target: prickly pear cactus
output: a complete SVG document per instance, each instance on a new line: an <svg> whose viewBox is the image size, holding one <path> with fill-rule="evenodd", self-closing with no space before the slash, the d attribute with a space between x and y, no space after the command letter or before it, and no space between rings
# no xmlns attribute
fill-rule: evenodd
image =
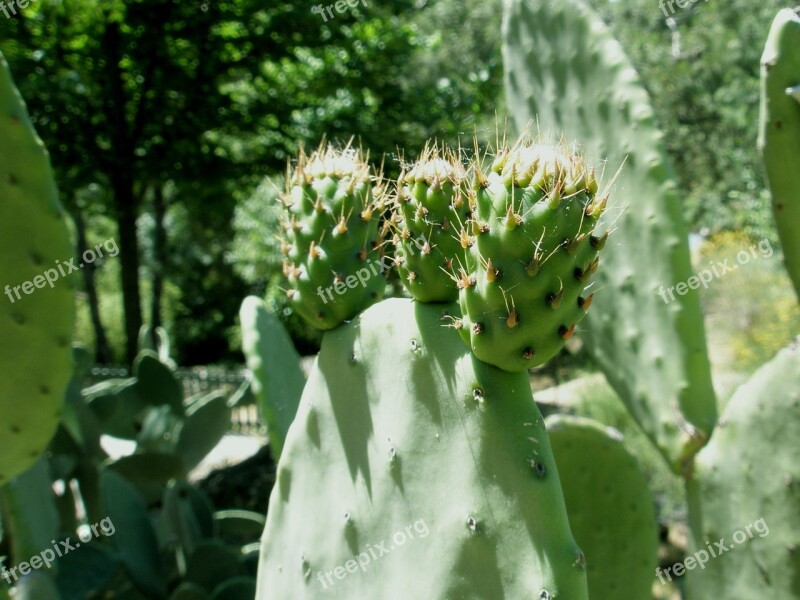
<svg viewBox="0 0 800 600"><path fill-rule="evenodd" d="M797 441L800 437L800 338L792 346L783 350L739 388L726 406L711 442L697 455L694 476L688 489L692 528L689 553L700 567L688 570L689 600L711 598L763 597L778 600L790 600L800 597L800 467L797 458Z"/></svg>
<svg viewBox="0 0 800 600"><path fill-rule="evenodd" d="M566 147L531 143L524 137L516 146L499 151L487 177L477 173L472 203L472 218L463 234L468 240L467 264L459 271L461 318L455 320L456 328L478 358L507 371L519 371L540 365L554 356L572 335L592 301L592 295L584 294L589 279L599 264L598 252L605 244L608 233L598 233L595 228L607 202L607 196L599 195L594 173L579 156L570 153Z"/></svg>
<svg viewBox="0 0 800 600"><path fill-rule="evenodd" d="M571 528L586 557L589 592L591 600L640 600L651 597L655 569L658 563L659 531L654 508L655 504L646 479L636 459L626 448L619 432L589 419L560 415L549 416L546 423L564 494Z"/></svg>
<svg viewBox="0 0 800 600"><path fill-rule="evenodd" d="M259 298L250 296L243 301L240 311L240 318L242 329L242 344L248 367L253 376L253 392L257 398L260 414L268 429L270 447L276 462L280 456L286 435L296 413L305 382L305 377L300 365L300 359L287 333L279 321L266 307L264 301Z"/></svg>
<svg viewBox="0 0 800 600"><path fill-rule="evenodd" d="M471 599L522 598L578 600L587 598L584 558L570 534L559 481L542 418L532 400L527 374L508 374L473 358L451 327L443 327L455 304L421 304L408 299L389 299L368 309L352 322L326 335L284 447L268 512L259 569L258 598L326 599L381 598Z"/></svg>
<svg viewBox="0 0 800 600"><path fill-rule="evenodd" d="M678 471L686 466L711 433L716 419L716 405L705 341L704 325L695 284L684 296L675 291L680 282L692 283L686 228L681 215L680 199L646 92L624 52L597 15L580 0L505 0L503 29L506 97L514 123L519 130L533 119L544 134L580 140L585 157L592 164L602 160L612 172L622 166L605 212L614 230L614 241L604 254L605 265L598 275L597 287L604 290L585 323L585 339L609 381L644 430Z"/></svg>
<svg viewBox="0 0 800 600"><path fill-rule="evenodd" d="M799 9L787 9L779 12L773 23L762 58L761 93L761 110L759 142L772 197L774 214L783 249L785 264L800 298L800 189L797 185L796 174L797 166L800 161L800 22Z"/></svg>
<svg viewBox="0 0 800 600"><path fill-rule="evenodd" d="M285 209L283 226L286 238L281 245L285 256L283 271L289 282L287 293L295 310L311 325L322 330L332 329L382 297L386 282L383 273L382 251L378 223L383 204L383 192L373 193L373 176L361 153L349 147L341 151L329 146L321 147L309 156L301 152L297 165L287 176L287 190L282 199Z"/></svg>
<svg viewBox="0 0 800 600"><path fill-rule="evenodd" d="M64 393L70 377L72 362L70 346L73 322L73 282L68 274L59 271L74 253L65 222L64 212L59 202L47 152L34 130L22 100L13 83L6 60L0 53L0 258L0 281L4 294L0 298L0 463L0 486L32 465L44 450L54 433L60 417Z"/></svg>
<svg viewBox="0 0 800 600"><path fill-rule="evenodd" d="M418 161L398 179L394 225L395 262L402 281L413 297L421 302L452 302L458 299L458 287L452 273L464 264L464 248L458 234L467 222L469 207L466 185L467 173L458 154L446 149L440 152L436 146L427 146Z"/></svg>

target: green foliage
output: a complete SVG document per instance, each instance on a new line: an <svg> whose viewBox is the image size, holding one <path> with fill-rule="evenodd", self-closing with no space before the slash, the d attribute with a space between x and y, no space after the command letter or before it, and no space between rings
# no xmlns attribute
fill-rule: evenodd
<svg viewBox="0 0 800 600"><path fill-rule="evenodd" d="M375 598L379 597L446 598L587 598L586 580L579 550L571 537L554 461L542 419L533 401L526 373L505 373L474 358L442 317L458 310L455 304L425 304L406 299L391 299L372 306L348 324L327 332L284 447L269 507L259 570L258 598ZM389 557L378 553L381 543L390 553ZM336 568L337 577L325 579Z"/></svg>
<svg viewBox="0 0 800 600"><path fill-rule="evenodd" d="M163 295L147 308L175 339L175 354L182 365L240 359L233 344L228 344L240 300L248 291L242 280L259 273L235 272L227 258L240 255L230 223L235 210L266 175L276 176L300 147L316 146L323 137L344 143L354 134L395 175L401 166L396 147L419 148L433 134L454 143L489 117L498 95L501 68L496 31L499 15L499 0L368 3L325 22L306 5L287 1L226 0L196 7L159 0L119 0L112 4L91 0L74 6L48 2L31 3L20 18L5 20L2 48L21 77L22 93L30 99L33 118L53 153L57 176L70 212L85 214L93 240L98 219L114 219L123 253L96 281L102 317L117 358L123 355L123 339L140 308L139 298L154 297L164 276ZM315 337L284 318L293 336L309 351L314 350ZM81 342L93 343L92 324L83 315ZM166 240L156 239L161 216L166 230ZM154 198L164 198L164 215L159 215ZM133 287L141 271L140 293ZM265 257L265 264L277 258L274 253Z"/></svg>
<svg viewBox="0 0 800 600"><path fill-rule="evenodd" d="M782 0L707 2L691 2L683 9L673 2L674 14L651 0L590 0L620 41L648 91L664 135L664 144L674 167L686 219L696 231L705 228L714 233L723 230L740 230L758 239L768 238L774 244L777 240L766 191L762 165L755 150L759 100L759 61L769 26L776 12L788 4ZM670 26L667 16L672 16L675 22Z"/></svg>
<svg viewBox="0 0 800 600"><path fill-rule="evenodd" d="M122 477L108 469L100 475L100 485L104 508L116 531L111 539L113 546L135 585L148 597L157 600L166 597L166 584L163 566L160 559L157 538L144 501L133 486Z"/></svg>
<svg viewBox="0 0 800 600"><path fill-rule="evenodd" d="M710 434L716 421L715 399L708 362L702 316L697 293L678 296L671 306L662 300L658 290L686 280L692 275L685 227L680 210L679 198L646 92L622 49L592 11L581 1L558 2L513 0L507 4L504 20L504 54L506 61L506 91L510 111L519 130L533 119L545 135L580 140L589 165L605 161L608 170L621 168L609 199L606 226L615 225L616 243L608 250L598 277L597 309L589 315L585 337L599 365L630 411L677 471L685 467Z"/></svg>
<svg viewBox="0 0 800 600"><path fill-rule="evenodd" d="M748 374L770 359L794 337L800 333L800 309L780 263L778 254L768 240L756 240L744 234L724 232L710 238L700 251L699 268L708 268L725 261L735 269L716 279L701 294L703 303L719 347L726 351L730 367ZM748 262L741 262L738 257L748 255ZM753 246L757 249L754 256L750 253Z"/></svg>
<svg viewBox="0 0 800 600"><path fill-rule="evenodd" d="M229 260L238 275L250 285L263 285L281 272L280 240L281 230L280 226L281 210L279 198L285 187L284 177L265 177L252 194L237 205L233 219L233 227L235 235L229 256Z"/></svg>
<svg viewBox="0 0 800 600"><path fill-rule="evenodd" d="M100 523L102 532L56 561L53 574L61 573L53 580L64 600L78 600L89 595L160 599L177 592L183 582L193 581L208 598L255 587L253 563L246 550L259 540L258 528L241 523L263 523L262 516L243 511L215 516L210 500L186 480L191 469L213 448L230 426L230 406L241 392L229 400L217 393L183 399L167 354L144 350L136 360L134 378L112 381L81 391L77 381L85 376L83 352L76 352L78 368L68 389L64 418L48 450L47 459L2 488L2 543L17 564L51 546L54 539L85 537L88 525ZM222 571L193 577L192 572L209 571L204 548L211 545L233 557L234 568L229 578ZM137 441L133 453L113 460L106 455L99 437L112 434ZM62 482L60 494L53 493L54 481ZM27 581L15 587L21 594Z"/></svg>

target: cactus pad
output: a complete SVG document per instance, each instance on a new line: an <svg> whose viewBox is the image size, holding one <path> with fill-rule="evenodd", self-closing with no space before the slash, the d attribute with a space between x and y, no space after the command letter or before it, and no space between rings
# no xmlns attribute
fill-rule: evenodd
<svg viewBox="0 0 800 600"><path fill-rule="evenodd" d="M382 192L374 194L370 168L360 153L348 147L342 150L322 146L308 157L301 152L297 165L287 176L287 190L282 199L285 209L283 227L286 238L281 245L285 256L283 271L289 282L287 293L295 310L311 325L322 330L331 329L350 319L382 296L386 282L383 276L382 250L378 222L383 204Z"/></svg>
<svg viewBox="0 0 800 600"><path fill-rule="evenodd" d="M589 593L592 600L641 600L650 596L658 556L659 538L653 498L646 479L636 459L626 448L619 432L589 419L559 415L549 416L546 422L564 493L571 528L586 557Z"/></svg>
<svg viewBox="0 0 800 600"><path fill-rule="evenodd" d="M689 502L695 508L702 504L702 514L690 514L690 523L693 527L689 555L705 550L707 558L704 568L690 570L687 574L691 598L764 598L788 600L800 597L800 466L796 444L800 438L800 338L754 374L751 379L739 388L726 406L711 442L696 457L695 479L690 494L697 494L701 502ZM725 551L716 544L722 540Z"/></svg>
<svg viewBox="0 0 800 600"><path fill-rule="evenodd" d="M31 466L41 454L54 434L60 417L64 394L72 369L71 340L73 321L73 288L75 275L59 274L58 261L68 261L74 253L57 193L47 152L34 130L24 105L13 83L5 58L0 53L0 257L0 287L4 287L0 300L0 455L0 485Z"/></svg>
<svg viewBox="0 0 800 600"><path fill-rule="evenodd" d="M305 382L305 376L300 365L300 358L289 336L278 319L266 307L264 301L256 297L246 297L240 309L240 318L242 329L242 344L248 367L253 377L252 385L262 419L268 430L270 447L276 462L280 455L284 441L290 425L294 418Z"/></svg>
<svg viewBox="0 0 800 600"><path fill-rule="evenodd" d="M796 94L800 88L800 17L797 9L784 9L777 15L772 26L762 58L761 97L761 109L759 145L764 161L773 203L775 218L783 249L785 263L800 299L800 190L795 179L797 166L800 161L800 103Z"/></svg>
<svg viewBox="0 0 800 600"><path fill-rule="evenodd" d="M472 199L472 217L463 235L468 246L465 268L461 268L458 277L462 318L455 321L456 328L478 358L507 371L519 371L543 364L561 349L590 305L592 297L583 295L588 281L599 262L598 252L606 242L607 234L596 234L595 227L607 201L605 196L598 195L594 173L578 156L570 153L565 147L531 143L524 137L514 148L505 148L498 153L488 177L476 172Z"/></svg>
<svg viewBox="0 0 800 600"><path fill-rule="evenodd" d="M605 213L614 221L614 241L603 255L604 266L597 277L597 305L586 318L584 339L612 385L634 417L677 471L685 466L710 435L717 416L697 286L674 289L694 275L689 258L687 230L682 217L680 199L646 91L625 53L596 13L581 0L506 0L503 25L506 98L516 127L520 129L535 120L542 134L579 140L589 162L606 161L607 168L620 170Z"/></svg>
<svg viewBox="0 0 800 600"><path fill-rule="evenodd" d="M326 334L280 460L263 538L257 597L302 599L405 598L447 599L522 598L577 600L588 598L583 558L570 533L558 477L541 415L532 400L527 374L507 374L474 358L452 328L442 326L455 304L421 304L408 299L389 299L369 308L351 323Z"/></svg>

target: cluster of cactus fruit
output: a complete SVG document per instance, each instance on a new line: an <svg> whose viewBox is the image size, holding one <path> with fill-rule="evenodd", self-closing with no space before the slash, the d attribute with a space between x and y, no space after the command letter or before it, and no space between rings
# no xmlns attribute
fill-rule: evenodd
<svg viewBox="0 0 800 600"><path fill-rule="evenodd" d="M274 440L282 452L265 530L260 569L259 597L332 598L374 597L394 588L415 597L463 597L471 589L481 589L480 597L586 598L585 557L571 535L557 470L543 421L532 398L525 369L545 362L563 346L592 302L586 291L608 234L598 225L609 195L599 193L594 170L564 144L544 144L525 134L513 147L500 147L485 168L479 151L468 161L463 153L431 145L388 187L348 148L321 147L309 157L303 155L290 173L284 199L288 294L298 312L311 324L328 330L285 439ZM261 301L248 299L242 310L246 348L258 382L265 378L260 339L273 338L283 357L285 344L272 331ZM367 541L388 540L409 523L425 523L431 537L401 558L379 561L359 550ZM370 253L381 254L383 232L393 241L390 257L411 297L377 301L386 281L383 272L366 271ZM342 578L338 567L358 558L367 577ZM413 565L438 563L408 588L407 577ZM348 286L337 298L313 292L337 285ZM494 578L486 578L486 560L496 562ZM390 208L384 224L378 225L378 208ZM275 368L271 373L282 386L286 381ZM361 270L357 287L346 281ZM445 474L442 464L459 465ZM270 415L287 408L276 404ZM341 235L351 227L359 234Z"/></svg>
<svg viewBox="0 0 800 600"><path fill-rule="evenodd" d="M395 265L411 297L420 302L459 302L461 310L451 323L479 359L511 372L538 366L552 358L572 335L594 297L585 293L609 233L595 231L609 194L599 194L595 171L565 145L549 145L524 136L513 147L500 147L486 174L478 153L469 161L461 153L431 145L399 177L392 191L382 187L373 193L372 184L382 181L353 150L322 146L309 157L301 153L296 168L290 172L284 197L284 273L290 286L286 292L297 312L311 324L327 330L347 321L381 297L385 285L382 231L391 230L394 253L388 259ZM390 204L392 214L383 227L378 224L382 207ZM369 268L372 255L377 255L381 269Z"/></svg>

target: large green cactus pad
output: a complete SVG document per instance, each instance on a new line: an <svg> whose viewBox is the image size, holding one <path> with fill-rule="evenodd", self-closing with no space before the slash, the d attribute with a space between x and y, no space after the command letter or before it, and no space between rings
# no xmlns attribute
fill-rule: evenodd
<svg viewBox="0 0 800 600"><path fill-rule="evenodd" d="M797 10L784 9L775 17L762 57L761 94L761 109L759 143L772 197L774 214L784 253L785 264L800 298L800 188L797 184L797 169L800 159L800 19Z"/></svg>
<svg viewBox="0 0 800 600"><path fill-rule="evenodd" d="M0 449L0 485L31 466L45 448L55 431L60 416L63 397L70 375L72 362L70 345L73 321L73 281L59 273L57 261L68 261L74 254L55 186L47 152L34 130L22 100L14 85L6 60L0 53L0 286L4 292L0 299Z"/></svg>
<svg viewBox="0 0 800 600"><path fill-rule="evenodd" d="M689 521L695 525L689 555L705 551L709 557L703 569L696 568L688 572L690 600L703 600L707 598L769 598L773 600L791 600L800 597L800 471L797 447L800 436L800 339L755 373L751 379L737 390L725 409L710 444L697 455L695 477L689 492L701 501L690 501L694 511ZM722 540L725 551L716 544ZM703 512L696 514L701 504Z"/></svg>
<svg viewBox="0 0 800 600"><path fill-rule="evenodd" d="M560 415L547 418L547 426L564 493L571 528L586 557L589 592L592 600L640 600L650 597L658 555L658 529L653 498L646 479L636 459L626 448L618 432L589 419Z"/></svg>
<svg viewBox="0 0 800 600"><path fill-rule="evenodd" d="M598 275L596 305L586 322L585 337L610 382L645 431L677 469L685 465L710 434L716 418L716 407L705 343L704 327L697 294L693 289L683 296L674 291L670 301L667 290L692 276L685 225L682 220L680 202L648 97L627 57L597 15L580 0L505 0L503 35L508 108L518 129L535 120L543 135L578 140L590 165L605 162L612 172L623 166L609 199L606 217L616 228Z"/></svg>
<svg viewBox="0 0 800 600"><path fill-rule="evenodd" d="M532 399L527 374L508 374L479 361L470 354L444 315L457 309L455 304L422 304L406 299L389 299L368 309L352 322L326 335L283 449L262 542L258 598L327 599L383 598L472 599L524 598L578 600L588 597L583 557L570 533L562 493L543 421Z"/></svg>

